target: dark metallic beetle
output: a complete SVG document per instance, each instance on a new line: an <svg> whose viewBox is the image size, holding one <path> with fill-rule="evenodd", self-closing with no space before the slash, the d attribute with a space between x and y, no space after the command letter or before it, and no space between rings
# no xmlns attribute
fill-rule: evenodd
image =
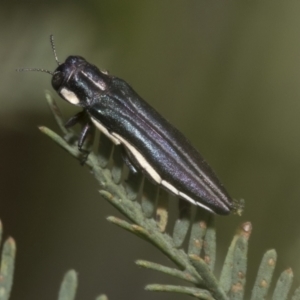
<svg viewBox="0 0 300 300"><path fill-rule="evenodd" d="M146 102L124 81L105 72L100 70L80 56L69 56L61 65L57 59L52 36L51 43L58 66L54 73L43 69L22 69L46 72L52 74L52 86L61 97L72 104L83 108L84 112L88 114L92 123L116 145L123 147L125 154L125 162L133 172L140 170L149 178L173 194L213 213L226 215L233 211L240 212L239 204L232 200L228 193L213 171L199 153L181 133ZM84 128L79 141L79 150L81 148L91 123L90 121ZM80 114L70 120L67 125L73 125L79 120Z"/></svg>

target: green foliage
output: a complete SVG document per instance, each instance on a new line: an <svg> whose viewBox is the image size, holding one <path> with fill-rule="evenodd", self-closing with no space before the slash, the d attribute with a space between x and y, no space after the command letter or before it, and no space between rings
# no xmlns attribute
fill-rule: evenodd
<svg viewBox="0 0 300 300"><path fill-rule="evenodd" d="M14 241L12 238L8 238L4 243L2 251L1 259L0 274L0 300L5 300L9 299L10 294L12 285L13 278L14 266L16 251L16 246ZM2 230L2 224L0 221L0 242L1 244Z"/></svg>
<svg viewBox="0 0 300 300"><path fill-rule="evenodd" d="M141 267L161 272L188 282L189 286L183 285L179 286L155 284L146 285L145 289L149 291L181 293L200 299L215 299L219 300L240 299L245 299L248 242L252 229L251 223L247 222L240 225L229 247L219 279L215 276L214 269L216 258L216 233L214 223L214 216L200 209L196 210L194 217L192 217L191 208L187 202L179 201L179 214L174 226L172 236L165 232L168 220L168 205L166 192L160 190L141 177L131 174L127 175L120 158L120 154L105 137L101 135L97 147L92 145L93 137L87 142L86 149L98 148L90 153L85 163L92 171L101 188L100 195L119 210L122 214L128 218L129 222L112 216L108 217L108 221L120 227L149 242L163 253L175 264L174 268L143 260L137 260L136 264ZM64 139L46 127L40 127L41 131L52 139L65 150L76 158L82 161L82 154L78 150L76 133L72 130L65 130L63 119L59 110L51 97L47 93L47 99L51 109L64 135ZM267 297L277 259L276 250L268 250L263 257L251 295L252 300L263 299ZM15 243L10 237L3 245L0 275L0 300L7 300L9 296L11 287L14 267ZM282 273L277 282L272 296L272 300L284 300L288 298L294 274L290 268ZM71 269L64 277L59 293L58 300L74 300L77 287L77 273ZM300 299L300 288L298 288L290 299L295 300ZM187 252L182 247L183 241L189 238ZM95 300L107 300L106 295L101 295ZM0 237L2 232L0 225Z"/></svg>
<svg viewBox="0 0 300 300"><path fill-rule="evenodd" d="M58 300L74 300L75 298L78 282L77 275L75 271L73 270L69 270L65 275L62 282L59 293Z"/></svg>

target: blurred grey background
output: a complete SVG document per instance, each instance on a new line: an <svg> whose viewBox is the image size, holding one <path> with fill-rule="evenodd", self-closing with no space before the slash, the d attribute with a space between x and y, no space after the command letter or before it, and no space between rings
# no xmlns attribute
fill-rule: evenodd
<svg viewBox="0 0 300 300"><path fill-rule="evenodd" d="M0 1L0 92L1 110L0 127L1 149L0 186L1 192L0 217L4 225L5 237L12 236L17 240L17 262L12 299L56 299L60 282L67 269L74 268L79 272L78 299L94 299L99 293L107 293L111 299L182 299L182 296L149 293L142 289L148 283L179 283L168 277L136 267L133 260L142 258L173 266L164 256L151 246L107 222L105 217L119 214L99 196L97 184L88 171L38 131L36 126L43 125L58 130L45 101L44 89L52 90L49 75L42 73L16 73L15 68L38 67L52 70L56 67L49 41L49 35L54 33L58 56L61 62L70 54L81 55L91 62L130 83L136 91L184 133L200 151L214 169L234 198L245 198L246 208L243 217L231 216L217 218L218 262L220 267L236 227L243 221L252 221L253 233L250 241L247 292L251 289L262 255L267 249L275 248L279 255L276 276L287 267L292 267L295 273L295 284L300 284L300 217L300 17L300 1L261 1L187 0L141 1L137 0L53 1ZM71 116L77 110L56 97L66 117Z"/></svg>

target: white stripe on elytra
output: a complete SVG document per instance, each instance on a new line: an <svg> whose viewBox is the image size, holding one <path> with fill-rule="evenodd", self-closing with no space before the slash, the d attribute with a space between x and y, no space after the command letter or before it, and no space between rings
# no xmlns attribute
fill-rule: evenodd
<svg viewBox="0 0 300 300"><path fill-rule="evenodd" d="M97 82L95 81L89 76L85 72L81 71L82 74L89 79L92 83L103 91L107 88L106 84L102 81Z"/></svg>
<svg viewBox="0 0 300 300"><path fill-rule="evenodd" d="M176 195L179 195L179 191L172 185L168 182L164 180L162 180L161 183L161 185L168 189L168 190L172 192Z"/></svg>
<svg viewBox="0 0 300 300"><path fill-rule="evenodd" d="M199 202L194 200L187 195L181 192L179 192L179 196L195 205L199 206L213 213L215 213L212 209L205 205Z"/></svg>
<svg viewBox="0 0 300 300"><path fill-rule="evenodd" d="M115 137L111 134L109 132L105 126L103 125L98 121L92 117L91 118L91 119L95 126L104 134L116 145L118 145L122 142L120 140Z"/></svg>
<svg viewBox="0 0 300 300"><path fill-rule="evenodd" d="M80 101L79 99L74 92L71 91L66 88L62 88L60 91L60 93L63 97L64 98L69 102L72 104L77 105L81 102Z"/></svg>
<svg viewBox="0 0 300 300"><path fill-rule="evenodd" d="M161 184L161 180L162 181L160 176L153 168L146 159L136 148L123 138L119 135L116 133L112 133L113 136L117 139L128 149L138 162L140 165L149 175L156 183Z"/></svg>
<svg viewBox="0 0 300 300"><path fill-rule="evenodd" d="M99 122L93 118L91 118L96 127L112 141L116 145L123 144L132 154L141 166L155 182L162 185L168 190L178 196L186 200L194 205L199 206L213 213L215 212L205 205L199 202L194 200L190 197L182 192L178 191L173 185L166 181L161 178L160 176L153 168L141 153L133 146L127 141L119 135L115 133L110 134L106 128Z"/></svg>

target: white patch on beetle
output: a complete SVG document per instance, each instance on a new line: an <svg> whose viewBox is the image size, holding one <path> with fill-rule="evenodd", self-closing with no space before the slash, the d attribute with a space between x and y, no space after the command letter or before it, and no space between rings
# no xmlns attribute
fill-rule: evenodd
<svg viewBox="0 0 300 300"><path fill-rule="evenodd" d="M60 91L60 93L63 97L65 99L72 104L77 105L79 105L80 101L76 94L75 93L71 91L66 88L62 88Z"/></svg>
<svg viewBox="0 0 300 300"><path fill-rule="evenodd" d="M194 200L190 197L187 195L181 192L179 192L179 196L193 204L201 207L213 213L215 213L212 209L205 205L199 202Z"/></svg>
<svg viewBox="0 0 300 300"><path fill-rule="evenodd" d="M128 149L138 162L140 165L147 173L156 183L161 184L162 181L160 176L153 168L146 159L136 148L123 138L119 135L116 133L112 133L113 136L118 140Z"/></svg>
<svg viewBox="0 0 300 300"><path fill-rule="evenodd" d="M163 186L168 190L174 194L191 203L194 205L199 206L213 213L216 213L212 209L205 205L200 202L196 201L184 193L176 189L173 185L166 181L161 178L160 176L153 168L142 154L131 144L123 138L118 134L113 132L114 133L109 133L107 129L100 122L95 119L91 117L92 121L99 130L104 134L116 145L123 144L131 153L135 158L140 165L147 173L157 184L161 184Z"/></svg>
<svg viewBox="0 0 300 300"><path fill-rule="evenodd" d="M82 71L80 72L91 81L95 86L99 88L103 91L106 90L107 86L104 82L100 80L101 81L94 81L89 75Z"/></svg>
<svg viewBox="0 0 300 300"><path fill-rule="evenodd" d="M111 134L109 132L105 126L98 121L92 117L91 118L91 119L95 126L105 135L116 145L118 145L122 142L120 140L115 137Z"/></svg>
<svg viewBox="0 0 300 300"><path fill-rule="evenodd" d="M172 185L168 182L164 180L162 180L161 183L162 187L163 186L170 191L176 195L179 195L179 191Z"/></svg>

